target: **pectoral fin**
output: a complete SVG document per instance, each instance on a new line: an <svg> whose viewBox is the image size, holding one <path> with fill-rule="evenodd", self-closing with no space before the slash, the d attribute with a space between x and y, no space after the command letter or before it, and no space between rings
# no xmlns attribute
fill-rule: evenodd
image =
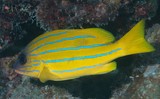
<svg viewBox="0 0 160 99"><path fill-rule="evenodd" d="M40 72L39 80L43 83L44 83L49 80L56 80L58 76L54 73L52 72L51 71L47 66L44 66L44 67L41 73Z"/></svg>

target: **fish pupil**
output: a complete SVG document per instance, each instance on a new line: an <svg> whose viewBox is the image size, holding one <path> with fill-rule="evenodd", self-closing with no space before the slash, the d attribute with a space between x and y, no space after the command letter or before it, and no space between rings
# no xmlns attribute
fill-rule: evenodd
<svg viewBox="0 0 160 99"><path fill-rule="evenodd" d="M21 65L22 63L22 65L26 63L27 61L26 55L23 53L21 53L18 58L20 63Z"/></svg>

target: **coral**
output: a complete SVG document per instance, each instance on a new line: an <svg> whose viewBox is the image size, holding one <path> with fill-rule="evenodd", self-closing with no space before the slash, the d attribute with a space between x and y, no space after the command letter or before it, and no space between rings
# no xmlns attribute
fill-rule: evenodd
<svg viewBox="0 0 160 99"><path fill-rule="evenodd" d="M0 17L6 20L7 21L11 21L9 22L13 21L22 23L27 21L27 20L31 17L29 16L33 14L34 8L37 4L38 1L34 0L22 0L24 1L18 0L19 1L15 0L2 0L0 5L1 9Z"/></svg>
<svg viewBox="0 0 160 99"><path fill-rule="evenodd" d="M3 50L16 40L18 40L22 38L25 33L25 31L21 29L21 28L20 24L24 23L31 19L33 15L35 7L38 3L37 2L39 1L33 0L1 0L0 3L0 53Z"/></svg>
<svg viewBox="0 0 160 99"><path fill-rule="evenodd" d="M14 59L15 61L16 57L7 57L5 58L0 58L0 69L1 67L0 72L0 99L5 99L7 95L9 95L13 90L19 83L20 82L20 78L14 71L11 67L11 65Z"/></svg>
<svg viewBox="0 0 160 99"><path fill-rule="evenodd" d="M124 85L121 89L115 91L111 99L118 99L116 98L123 99L129 99L127 98L134 99L140 98L143 99L159 99L160 97L160 84L159 86L160 78L160 64L154 64L156 65L149 66L148 65L146 70L145 70L144 74L140 75L136 77L137 76L132 77L134 78L134 81L132 83ZM154 68L154 72L153 70Z"/></svg>
<svg viewBox="0 0 160 99"><path fill-rule="evenodd" d="M157 2L157 0L93 0L79 0L75 1L69 0L44 0L38 6L36 12L36 19L39 23L42 28L46 30L50 30L60 28L72 28L78 26L82 28L83 26L87 24L88 25L92 24L98 26L105 25L110 21L114 21L118 16L118 15L122 13L127 15L130 16L129 19L135 20L139 20L143 18L147 18L149 19L155 15L158 7Z"/></svg>
<svg viewBox="0 0 160 99"><path fill-rule="evenodd" d="M116 98L123 99L129 99L127 98L133 99L137 98L146 99L159 99L160 97L160 83L159 85L160 79L160 61L159 63L160 57L160 46L159 48L160 42L160 26L159 24L155 24L151 29L150 27L147 31L147 35L146 36L147 40L155 46L156 50L154 53L151 53L147 55L141 55L138 57L136 59L133 65L135 67L137 67L138 68L134 68L132 75L130 77L132 80L133 81L129 83L124 85L120 88L114 91L114 92L111 99L118 99ZM139 67L136 66L140 65Z"/></svg>
<svg viewBox="0 0 160 99"><path fill-rule="evenodd" d="M17 98L20 99L29 99L27 98L32 99L79 99L81 98L75 97L74 97L70 94L64 89L60 88L58 88L52 85L53 86L48 85L42 86L41 87L34 85L29 82L29 79L27 79L23 82L25 83L22 83L18 86L17 87L12 93L12 95L8 98L13 99Z"/></svg>
<svg viewBox="0 0 160 99"><path fill-rule="evenodd" d="M105 24L107 24L109 20L114 20L115 18L118 14L118 9L120 5L120 0L98 0L90 1L92 0L74 0L76 1L68 0L43 0L38 7L38 8L36 12L36 16L37 20L41 25L42 28L46 29L50 28L49 29L63 28L75 26L79 25L80 26L86 23L98 25Z"/></svg>
<svg viewBox="0 0 160 99"><path fill-rule="evenodd" d="M0 18L0 24L1 22L0 27L0 50L6 46L7 46L7 45L11 40L11 36L9 36L9 32L11 31L12 25L11 23Z"/></svg>
<svg viewBox="0 0 160 99"><path fill-rule="evenodd" d="M158 1L156 0L123 0L123 5L125 10L125 14L126 13L130 14L130 19L133 20L139 20L143 18L152 19L150 18L154 17L157 11L158 7Z"/></svg>
<svg viewBox="0 0 160 99"><path fill-rule="evenodd" d="M160 43L160 31L159 27L160 29L160 24L155 24L153 27L147 30L148 33L146 37L148 38L148 41L154 44L155 43Z"/></svg>
<svg viewBox="0 0 160 99"><path fill-rule="evenodd" d="M140 18L138 19L145 18L151 19L151 17L155 16L158 6L157 3L158 3L157 0L144 0L144 3L141 3L142 1L137 2L135 7L134 18L136 19Z"/></svg>

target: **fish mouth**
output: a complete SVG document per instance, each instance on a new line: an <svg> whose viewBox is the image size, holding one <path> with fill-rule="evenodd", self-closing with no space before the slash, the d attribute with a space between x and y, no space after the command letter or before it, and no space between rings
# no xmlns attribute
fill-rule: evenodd
<svg viewBox="0 0 160 99"><path fill-rule="evenodd" d="M22 66L19 62L19 60L17 60L12 66L12 67L16 73L21 74L22 74L21 70Z"/></svg>
<svg viewBox="0 0 160 99"><path fill-rule="evenodd" d="M24 74L25 72L24 66L20 64L19 60L17 60L12 66L12 67L16 73L20 74Z"/></svg>
<svg viewBox="0 0 160 99"><path fill-rule="evenodd" d="M23 72L19 70L15 70L15 72L19 74L23 74Z"/></svg>

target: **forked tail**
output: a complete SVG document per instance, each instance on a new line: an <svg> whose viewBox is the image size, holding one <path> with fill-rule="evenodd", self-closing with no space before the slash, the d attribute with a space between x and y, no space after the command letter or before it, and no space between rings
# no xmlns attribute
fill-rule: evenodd
<svg viewBox="0 0 160 99"><path fill-rule="evenodd" d="M125 35L117 42L118 46L120 46L123 50L123 54L122 52L121 56L129 55L133 54L140 53L150 52L155 50L153 46L146 41L144 37L144 30L145 20L142 20L138 23Z"/></svg>

